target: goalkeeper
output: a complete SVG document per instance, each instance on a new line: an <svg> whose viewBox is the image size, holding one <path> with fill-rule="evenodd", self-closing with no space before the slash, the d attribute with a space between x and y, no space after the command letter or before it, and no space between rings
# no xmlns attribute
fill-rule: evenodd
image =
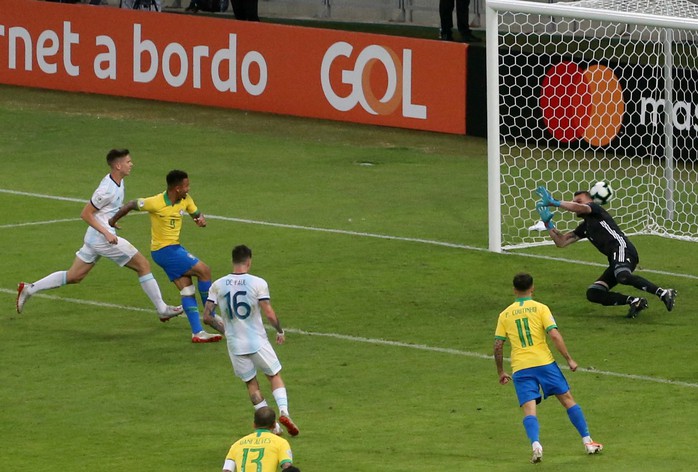
<svg viewBox="0 0 698 472"><path fill-rule="evenodd" d="M618 283L631 286L657 296L665 305L668 311L672 311L677 293L673 288L664 289L633 273L639 262L639 256L635 247L620 229L609 213L598 204L594 203L588 191L577 191L572 201L560 201L554 198L544 186L539 186L535 192L542 198L536 203L536 209L556 246L561 248L586 238L608 259L609 266L597 280L587 289L586 296L589 301L606 306L629 305L628 318L634 318L642 311L648 307L648 300L642 297L630 296L611 291ZM582 221L572 232L562 233L555 228L550 206L575 213Z"/></svg>

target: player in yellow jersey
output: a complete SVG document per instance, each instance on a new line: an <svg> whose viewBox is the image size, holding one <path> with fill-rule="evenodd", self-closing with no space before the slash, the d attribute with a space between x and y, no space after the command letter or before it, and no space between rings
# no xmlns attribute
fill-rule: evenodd
<svg viewBox="0 0 698 472"><path fill-rule="evenodd" d="M556 348L565 359L571 371L575 372L578 366L568 351L551 312L547 306L532 299L534 288L532 275L525 273L518 273L513 280L516 301L500 313L495 333L494 356L500 383L505 386L512 378L518 399L524 415L523 424L532 446L533 453L531 462L536 463L542 460L543 449L539 439L539 425L536 413L536 405L541 402L541 388L545 399L551 395L555 395L567 412L569 418L581 436L587 454L594 454L603 450L603 445L592 441L583 412L572 396L568 384L547 344L546 334L550 336ZM511 364L513 377L503 370L503 344L508 339L511 345Z"/></svg>
<svg viewBox="0 0 698 472"><path fill-rule="evenodd" d="M109 227L107 222L111 215L115 214L123 201L125 192L125 177L130 175L133 164L129 149L112 149L107 153L106 162L111 170L102 180L89 201L84 206L80 216L88 225L83 241L83 246L76 252L76 256L70 268L52 273L32 283L19 282L16 304L17 313L22 313L25 304L30 297L39 292L81 282L91 271L101 258L111 259L120 266L129 268L137 272L140 285L155 306L161 321L166 321L172 317L182 313L182 306L168 306L163 300L159 285L152 274L148 260L127 239L117 236L115 229Z"/></svg>
<svg viewBox="0 0 698 472"><path fill-rule="evenodd" d="M166 176L167 190L152 197L129 201L109 221L110 225L118 228L117 221L132 210L146 211L150 214L151 228L151 254L154 261L161 267L180 291L182 305L189 321L192 333L192 343L204 343L221 341L222 335L208 333L202 328L192 277L198 277L198 288L203 304L206 300L211 283L211 272L208 266L186 250L180 243L183 216L188 214L199 227L206 227L206 219L198 209L189 193L190 185L188 174L180 170L172 170Z"/></svg>
<svg viewBox="0 0 698 472"><path fill-rule="evenodd" d="M226 457L223 468L223 472L275 472L280 469L285 472L300 472L300 470L292 464L293 458L291 448L288 441L272 433L271 430L277 422L274 410L267 406L255 410L254 421L255 432L240 439L232 445Z"/></svg>

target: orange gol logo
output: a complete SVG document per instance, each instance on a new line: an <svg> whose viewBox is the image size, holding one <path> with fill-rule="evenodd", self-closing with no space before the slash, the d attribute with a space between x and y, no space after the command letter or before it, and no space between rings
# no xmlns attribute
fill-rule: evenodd
<svg viewBox="0 0 698 472"><path fill-rule="evenodd" d="M609 144L618 134L622 125L625 108L621 84L611 68L601 65L594 65L584 69L569 61L564 61L549 68L543 81L540 99L540 106L547 129L554 138L562 142L574 142L581 139L594 146L604 146Z"/></svg>

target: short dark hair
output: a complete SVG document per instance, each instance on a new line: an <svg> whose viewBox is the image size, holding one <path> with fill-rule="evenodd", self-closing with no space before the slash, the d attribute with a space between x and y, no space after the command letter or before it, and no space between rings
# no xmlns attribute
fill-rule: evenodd
<svg viewBox="0 0 698 472"><path fill-rule="evenodd" d="M272 429L275 425L276 419L276 415L274 410L271 407L265 406L256 410L254 416L254 422L257 428Z"/></svg>
<svg viewBox="0 0 698 472"><path fill-rule="evenodd" d="M130 154L128 149L122 148L124 149L111 149L107 154L106 158L107 164L111 166L115 161L121 158L125 157Z"/></svg>
<svg viewBox="0 0 698 472"><path fill-rule="evenodd" d="M518 291L524 292L530 289L533 285L533 278L530 274L526 273L519 273L514 276L513 283L514 288Z"/></svg>
<svg viewBox="0 0 698 472"><path fill-rule="evenodd" d="M282 469L283 472L301 472L300 469L292 465L288 467Z"/></svg>
<svg viewBox="0 0 698 472"><path fill-rule="evenodd" d="M232 251L232 260L234 264L242 263L252 258L252 250L245 245L239 245L234 247Z"/></svg>
<svg viewBox="0 0 698 472"><path fill-rule="evenodd" d="M591 195L589 191L583 190L579 190L574 193L575 198L576 196L584 194L590 198L591 198Z"/></svg>
<svg viewBox="0 0 698 472"><path fill-rule="evenodd" d="M166 177L166 180L168 188L174 187L182 183L184 179L188 179L188 174L184 171L175 169L169 172Z"/></svg>

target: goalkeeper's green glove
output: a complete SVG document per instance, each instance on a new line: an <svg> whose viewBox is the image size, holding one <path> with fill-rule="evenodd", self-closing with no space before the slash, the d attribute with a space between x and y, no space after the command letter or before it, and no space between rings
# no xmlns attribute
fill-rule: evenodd
<svg viewBox="0 0 698 472"><path fill-rule="evenodd" d="M544 200L541 200L536 203L536 209L540 216L541 220L545 224L546 229L550 230L555 228L554 222L552 221L553 215L549 208L544 202Z"/></svg>
<svg viewBox="0 0 698 472"><path fill-rule="evenodd" d="M555 199L547 189L543 186L539 186L536 190L536 192L541 198L543 204L547 206L552 205L558 207L560 206L560 201Z"/></svg>

